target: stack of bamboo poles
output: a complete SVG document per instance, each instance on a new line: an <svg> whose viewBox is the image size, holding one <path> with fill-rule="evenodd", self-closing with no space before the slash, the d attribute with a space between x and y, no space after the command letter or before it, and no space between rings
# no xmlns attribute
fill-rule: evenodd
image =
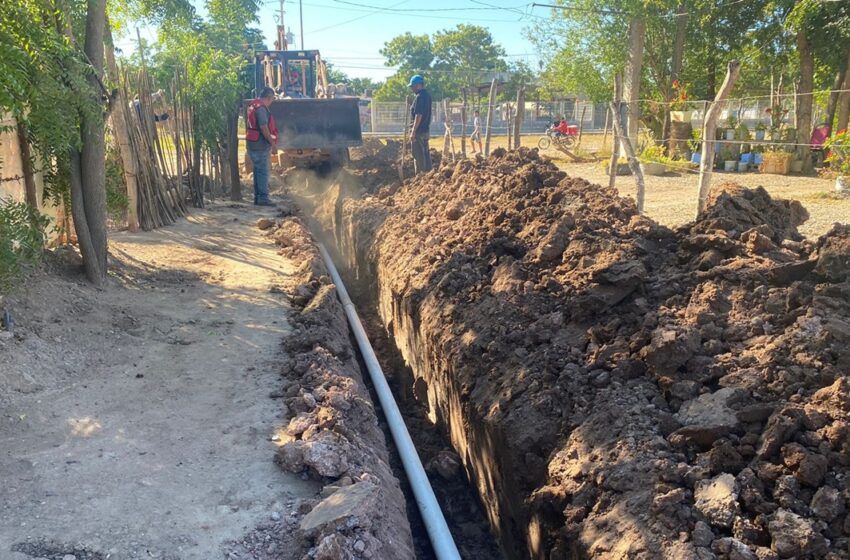
<svg viewBox="0 0 850 560"><path fill-rule="evenodd" d="M169 151L164 150L157 125L155 121L150 89L144 70L137 76L138 103L132 101L114 109L124 111L125 121L128 125L130 151L135 161L135 169L138 194L138 214L140 227L145 230L149 230L173 223L177 218L186 215L186 207L179 191L179 183ZM125 99L132 100L129 89L130 79L126 72L122 76L122 87Z"/></svg>
<svg viewBox="0 0 850 560"><path fill-rule="evenodd" d="M178 69L172 82L173 102L173 117L169 123L174 144L177 175L180 179L181 191L184 195L182 200L187 200L196 208L204 208L204 178L201 173L202 159L202 150L193 133L194 113L194 107L188 95L184 84L182 72Z"/></svg>

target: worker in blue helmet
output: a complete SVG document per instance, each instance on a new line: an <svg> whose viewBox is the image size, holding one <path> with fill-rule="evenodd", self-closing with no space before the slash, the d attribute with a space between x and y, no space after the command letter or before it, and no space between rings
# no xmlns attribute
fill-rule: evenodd
<svg viewBox="0 0 850 560"><path fill-rule="evenodd" d="M424 77L418 74L411 77L408 85L415 94L415 98L411 107L411 115L412 127L409 133L410 142L415 165L415 174L424 173L432 169L432 164L429 145L431 119L432 115L432 99L425 87Z"/></svg>

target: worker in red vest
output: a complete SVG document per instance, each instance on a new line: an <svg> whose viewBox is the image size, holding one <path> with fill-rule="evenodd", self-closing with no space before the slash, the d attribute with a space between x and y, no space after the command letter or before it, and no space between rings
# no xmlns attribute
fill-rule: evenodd
<svg viewBox="0 0 850 560"><path fill-rule="evenodd" d="M247 108L246 131L246 141L248 154L253 163L254 204L258 206L275 206L269 199L268 189L270 170L270 158L272 153L277 153L277 145L278 131L273 117L269 108L276 97L274 91L271 87L264 87L259 98L251 101Z"/></svg>
<svg viewBox="0 0 850 560"><path fill-rule="evenodd" d="M556 130L559 134L564 136L569 135L570 132L568 122L564 119L562 119L556 128Z"/></svg>

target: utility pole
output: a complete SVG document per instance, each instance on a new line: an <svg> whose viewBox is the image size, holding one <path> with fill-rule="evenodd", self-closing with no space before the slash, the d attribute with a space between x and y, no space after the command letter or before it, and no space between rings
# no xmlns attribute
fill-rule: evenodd
<svg viewBox="0 0 850 560"><path fill-rule="evenodd" d="M137 40L139 45L140 57L142 64L143 70L146 66L145 57L145 51L140 32L138 27L136 27Z"/></svg>
<svg viewBox="0 0 850 560"><path fill-rule="evenodd" d="M284 0L280 0L280 11L279 16L278 35L278 39L279 49L283 51L287 51L286 34L284 22Z"/></svg>
<svg viewBox="0 0 850 560"><path fill-rule="evenodd" d="M299 0L299 7L300 29L300 40L301 50L304 50L304 38L303 15L303 0Z"/></svg>

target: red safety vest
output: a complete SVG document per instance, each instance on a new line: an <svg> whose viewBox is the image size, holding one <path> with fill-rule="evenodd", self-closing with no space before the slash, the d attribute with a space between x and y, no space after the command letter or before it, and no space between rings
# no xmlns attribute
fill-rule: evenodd
<svg viewBox="0 0 850 560"><path fill-rule="evenodd" d="M251 101L247 109L247 120L246 141L259 141L261 134L259 127L257 126L256 111L259 107L264 107L263 101L259 99ZM269 110L269 120L268 125L269 131L274 139L277 140L278 134L278 130L276 126L274 118Z"/></svg>

